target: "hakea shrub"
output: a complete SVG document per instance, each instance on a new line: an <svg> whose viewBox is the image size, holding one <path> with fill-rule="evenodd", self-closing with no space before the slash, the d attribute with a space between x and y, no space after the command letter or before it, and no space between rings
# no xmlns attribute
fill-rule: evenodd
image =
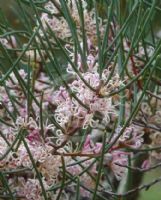
<svg viewBox="0 0 161 200"><path fill-rule="evenodd" d="M119 78L116 71L109 81L110 69L104 69L101 78L98 71L98 64L94 55L90 52L90 48L94 48L89 41L89 54L87 57L87 65L88 69L85 73L82 67L82 61L79 55L77 60L78 68L82 78L76 73L69 63L66 71L73 77L71 82L67 85L70 87L70 93L65 86L61 86L57 89L54 89L50 80L45 73L40 73L35 81L34 88L34 95L38 102L42 101L42 109L45 113L49 109L55 122L50 121L50 117L43 117L46 121L41 122L40 115L40 110L37 104L33 101L30 106L32 111L29 117L28 112L28 104L25 92L20 86L16 77L13 72L5 83L8 90L1 86L1 104L8 108L12 113L16 109L17 115L12 119L6 111L2 116L6 122L10 124L9 128L7 123L1 126L5 139L2 136L0 141L1 145L0 149L1 157L6 154L5 158L0 161L1 168L6 171L13 170L24 169L23 173L14 174L7 177L13 192L15 191L16 195L24 197L29 200L34 199L43 199L42 189L31 159L31 154L39 173L41 173L41 178L48 196L51 199L56 199L59 193L59 189L53 193L49 189L62 182L62 155L64 155L64 161L66 168L66 173L75 177L80 175L80 182L85 187L80 190L82 196L87 197L92 197L91 192L85 189L86 187L94 190L96 182L95 176L98 174L98 163L94 162L96 157L99 156L104 148L102 142L95 141L95 131L101 137L108 126L114 123L114 120L117 118L119 101L108 94L112 92L116 91L124 84ZM113 173L117 180L121 180L126 172L126 168L123 166L128 166L128 157L134 157L132 153L125 152L125 148L140 149L143 143L143 133L133 125L126 128L123 134L112 147L109 152L104 154L103 166L109 169ZM79 147L80 130L86 130L90 127L85 138L83 146ZM118 127L112 137L105 141L107 145L112 143L120 132L122 128ZM27 84L28 74L22 69L17 72ZM76 185L73 183L67 185L67 190L74 192ZM9 95L20 103L13 105L9 98ZM25 143L21 142L15 138L19 135L24 138ZM69 195L65 190L61 195L62 199ZM12 151L7 152L13 142ZM98 131L100 126L104 127L102 131ZM73 137L78 138L73 143ZM104 188L100 185L99 187L100 191ZM30 152L26 149L25 142ZM89 167L88 171L83 170ZM41 95L43 90L45 95ZM88 87L92 87L92 90Z"/></svg>
<svg viewBox="0 0 161 200"><path fill-rule="evenodd" d="M31 49L26 49L23 54L19 53L19 44L17 38L13 36L0 37L1 49L14 50L15 56L22 58L21 65L13 69L9 75L1 74L2 82L0 86L0 184L4 189L0 190L0 198L11 195L11 199L41 200L88 199L105 199L109 197L125 195L138 191L141 187L135 188L123 194L115 192L114 188L124 181L128 180L129 170L144 171L154 168L153 164L161 159L160 117L161 104L156 100L157 96L150 91L146 91L148 95L143 98L144 84L139 75L146 65L146 59L153 56L155 50L148 42L146 50L140 42L137 49L133 49L129 40L121 35L121 45L124 51L124 57L128 56L125 70L120 69L120 58L117 54L118 50L115 45L117 35L116 31L120 31L120 27L113 18L109 24L110 30L106 31L107 18L96 13L97 7L89 8L87 1L65 1L71 19L67 20L64 11L62 13L63 1L55 1L46 2L33 30L35 37L35 46L30 43ZM57 58L54 53L59 46L67 58L65 66L65 76L70 79L64 80L62 75L59 71L59 65L55 67L58 77L63 82L58 85L47 65L54 65ZM105 54L106 51L101 52L102 41L112 44L107 55L108 59L101 62L104 64L100 67L100 54ZM136 165L141 152L149 152L144 154L140 164ZM116 55L111 59L108 54L116 51ZM70 30L70 20L75 29ZM79 36L75 40L73 34ZM83 17L79 14L83 10ZM109 34L106 39L104 34ZM131 76L133 81L130 86ZM28 45L22 45L23 49ZM149 71L145 71L147 77ZM49 44L50 48L45 49ZM135 108L138 112L134 113ZM138 79L134 80L137 75Z"/></svg>

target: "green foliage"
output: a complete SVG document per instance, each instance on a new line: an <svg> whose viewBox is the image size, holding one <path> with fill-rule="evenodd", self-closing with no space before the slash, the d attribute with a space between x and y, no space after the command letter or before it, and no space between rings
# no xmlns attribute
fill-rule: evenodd
<svg viewBox="0 0 161 200"><path fill-rule="evenodd" d="M88 6L88 10L94 9L94 18L96 26L96 37L95 42L98 47L98 66L99 76L102 77L102 73L104 69L113 66L113 72L111 69L109 81L113 74L117 65L119 76L124 83L118 90L109 92L108 98L118 96L120 100L118 111L118 119L115 123L123 127L118 135L112 143L106 145L107 133L106 131L102 140L103 148L99 158L95 158L94 162L99 161L98 172L97 176L92 178L96 181L95 188L91 191L93 200L100 199L106 199L98 190L103 170L103 164L105 153L109 152L112 147L128 126L135 118L138 113L141 104L143 100L150 98L148 91L151 93L157 93L161 74L161 39L156 37L156 28L153 21L161 10L156 0L149 1L143 0L123 0L117 1L87 0ZM71 35L69 40L57 37L58 36L46 22L47 29L45 29L41 17L42 13L50 13L44 6L47 0L16 0L16 12L19 25L15 26L10 20L6 18L2 9L0 12L0 38L6 38L9 42L11 46L7 47L0 43L0 86L5 87L6 81L11 79L11 73L13 72L27 100L28 118L33 111L32 106L33 101L39 107L40 111L40 116L42 138L44 138L43 123L47 117L56 127L61 128L49 111L43 111L42 106L42 101L39 102L34 95L34 87L35 81L40 71L44 72L49 76L54 88L58 88L63 85L72 97L84 108L89 109L85 103L81 101L71 89L69 84L73 78L67 75L66 69L69 62L73 70L84 84L92 91L97 92L89 82L84 79L77 64L77 55L80 55L82 63L82 68L86 73L88 66L87 62L88 46L88 31L85 25L85 21L83 7L81 0L77 0L76 2L80 23L80 30L81 34L78 33L77 22L71 15L67 1L61 0L59 6L60 12L57 17L63 16L67 22ZM61 157L62 167L62 182L49 189L55 191L59 188L59 193L57 199L61 199L62 192L69 182L75 182L77 193L75 199L80 199L80 188L86 186L82 186L79 176L74 177L66 171L64 156ZM25 146L33 166L36 176L40 183L44 199L48 199L47 193L44 187L41 175L31 153L25 138L24 130L21 130L13 144L9 145L9 151L15 148L15 144L17 144L17 140ZM3 189L11 200L16 198L12 192L6 178L7 174L0 172L0 180L2 184L2 189L0 189L0 194L3 198ZM15 106L19 103L17 99L10 95L6 88L9 99L14 108L14 112L6 110L14 121L19 114ZM127 89L133 92L130 100L131 108L128 118L126 116L126 104L128 101L126 94ZM19 74L19 69L24 69L28 74L28 79L27 84ZM71 59L70 54L65 45L70 46L70 50L74 52L74 60ZM101 35L100 24L100 20L105 30L103 36ZM131 180L130 170L126 178L128 185ZM0 123L12 126L0 118ZM33 57L27 55L28 51L33 51ZM139 62L138 67L133 62L133 58ZM126 187L120 192L124 192L129 189L126 183ZM154 50L151 54L148 52L150 47ZM113 189L116 194L114 198L117 199L118 193ZM140 54L140 47L142 47L142 54ZM129 167L132 161L129 158ZM83 136L87 134L80 131ZM14 44L13 37L16 41L16 45ZM83 170L88 172L88 168ZM40 60L36 59L39 55ZM44 94L42 93L42 99Z"/></svg>

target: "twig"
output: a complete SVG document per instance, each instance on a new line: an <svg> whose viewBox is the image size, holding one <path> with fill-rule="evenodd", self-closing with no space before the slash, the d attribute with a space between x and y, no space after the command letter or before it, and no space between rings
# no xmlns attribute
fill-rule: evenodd
<svg viewBox="0 0 161 200"><path fill-rule="evenodd" d="M144 168L134 167L126 165L118 164L120 163L114 163L117 165L121 167L123 167L127 168L131 170L135 170L141 172L146 172L157 168L161 166L161 162L159 162L159 163L153 166L149 167L145 169Z"/></svg>
<svg viewBox="0 0 161 200"><path fill-rule="evenodd" d="M161 181L161 177L160 177L156 179L147 184L141 185L133 189L121 194L108 191L104 191L104 193L109 195L116 196L121 198L121 197L130 195L131 194L144 189L147 190L152 186Z"/></svg>
<svg viewBox="0 0 161 200"><path fill-rule="evenodd" d="M161 97L155 94L148 90L145 92L152 96L160 100L161 100Z"/></svg>

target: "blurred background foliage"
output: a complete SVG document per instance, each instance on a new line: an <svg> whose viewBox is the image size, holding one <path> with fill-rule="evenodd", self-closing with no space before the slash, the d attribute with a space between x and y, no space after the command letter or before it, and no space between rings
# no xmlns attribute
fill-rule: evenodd
<svg viewBox="0 0 161 200"><path fill-rule="evenodd" d="M17 15L18 16L19 15L18 11L17 0L0 0L0 9L3 10L3 11L9 20L11 24L17 27L18 26L22 25L18 19ZM157 0L156 12L154 14L153 18L152 25L155 31L155 35L156 34L160 31L161 27L161 20L160 22L161 16L161 0ZM140 0L120 0L121 2L121 9L122 19L124 19L128 16L129 12L128 11L134 3L136 3ZM153 1L154 0L144 0L144 4L145 8L149 8ZM99 0L97 1L103 2L103 0ZM132 30L130 26L129 30ZM134 21L135 23L135 19L133 19ZM90 3L90 0L86 0L89 1ZM143 12L145 11L144 9Z"/></svg>
<svg viewBox="0 0 161 200"><path fill-rule="evenodd" d="M4 14L8 20L9 24L16 29L20 29L22 28L24 24L23 23L18 16L20 15L19 11L19 7L17 5L18 0L0 0L0 4L1 16ZM155 36L159 38L161 38L161 0L157 0L157 4L155 12L153 13L152 20L148 29L145 36L150 40L153 38L149 38L149 30L153 30ZM140 195L139 200L160 200L161 198L161 192L160 187L161 189L161 183L158 183L152 187L147 191L142 191ZM120 0L121 2L121 12L122 20L124 21L127 17L129 13L131 6L139 0ZM142 183L146 183L151 181L154 177L160 176L161 172L161 169L157 169L150 172L145 173ZM130 26L127 34L129 38L132 34L136 19L135 17L134 17L131 22L131 26ZM144 15L147 8L148 10L150 6L153 2L153 0L144 0L145 5L144 3L143 15ZM32 14L32 11L26 6L27 12L28 10L29 18ZM100 0L101 3L105 0ZM2 16L0 20L4 19L2 18ZM159 74L159 78L161 78ZM86 0L89 1L91 0ZM103 11L102 9L101 12Z"/></svg>

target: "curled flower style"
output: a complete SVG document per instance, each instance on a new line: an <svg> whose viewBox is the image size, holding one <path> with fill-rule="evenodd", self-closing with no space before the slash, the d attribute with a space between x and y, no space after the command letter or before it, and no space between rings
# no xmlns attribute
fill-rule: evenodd
<svg viewBox="0 0 161 200"><path fill-rule="evenodd" d="M53 93L51 103L57 107L54 111L55 118L58 124L67 132L73 132L81 127L86 128L90 125L92 128L97 127L100 122L101 121L106 124L110 123L110 118L117 115L116 109L112 102L112 97L105 97L111 92L115 91L121 86L122 82L116 72L113 74L113 78L107 82L110 75L110 70L104 69L103 71L101 79L97 70L97 62L95 62L95 58L93 55L89 55L89 57L87 56L88 71L84 72L83 73L81 57L78 61L78 66L80 69L80 73L82 78L74 71L71 65L68 65L67 72L75 76L75 78L72 82L68 84L71 90L75 95L86 107L82 105L72 96L68 92L66 88L61 86L58 90ZM88 86L92 86L93 90ZM91 62L96 64L91 65Z"/></svg>
<svg viewBox="0 0 161 200"><path fill-rule="evenodd" d="M144 141L143 138L144 133L143 132L140 128L141 127L133 126L135 125L127 127L123 133L119 138L117 141L117 145L121 147L127 147L139 149L142 145ZM117 128L115 132L113 140L120 132L121 130L121 127Z"/></svg>
<svg viewBox="0 0 161 200"><path fill-rule="evenodd" d="M126 173L126 167L128 164L128 156L132 157L133 155L133 153L128 153L124 151L124 148L131 148L138 149L142 146L144 141L143 138L144 133L143 132L141 128L133 125L128 127L127 127L123 133L118 139L112 147L109 152L105 154L104 164L108 166L113 172L115 176L118 180L121 180L124 176ZM118 136L122 128L120 127L118 127L115 132L110 142L116 141L115 140Z"/></svg>
<svg viewBox="0 0 161 200"><path fill-rule="evenodd" d="M37 199L38 200L42 200L44 199L42 193L42 189L40 185L40 183L38 179L33 179L29 178L28 180L24 180L26 179L22 177L18 177L17 182L17 186L14 180L12 179L9 180L10 183L12 183L12 188L14 184L15 187L14 188L16 191L18 195L23 197L27 200L33 200ZM45 181L46 180L43 180L43 184L46 190L48 189L48 187Z"/></svg>
<svg viewBox="0 0 161 200"><path fill-rule="evenodd" d="M95 189L95 176L97 173L97 161L93 165L94 158L85 161L80 165L72 162L76 162L72 157L77 148L77 144L72 144L72 138L76 133L80 138L79 131L88 127L96 129L103 124L104 129L118 113L114 104L112 97L108 96L109 93L118 89L122 83L119 79L118 75L114 72L112 79L108 82L107 81L110 75L110 70L104 69L101 78L98 72L97 55L97 50L88 40L89 54L87 57L87 71L83 70L81 56L78 60L78 67L82 78L73 70L72 66L68 65L67 70L68 74L73 76L72 80L68 83L71 91L70 93L63 85L56 89L54 88L49 78L44 72L40 72L37 76L32 89L37 101L42 103L42 119L40 119L40 108L33 100L30 106L15 75L11 73L10 78L6 83L7 88L10 88L10 96L20 99L16 104L17 114L14 120L12 118L10 128L2 127L3 134L6 134L9 145L1 136L1 151L0 153L2 157L8 149L19 135L19 139L15 143L9 154L0 162L1 168L6 170L27 169L30 171L30 175L26 174L23 176L18 177L18 185L13 184L13 190L19 195L25 196L26 199L43 199L40 185L37 178L35 178L35 171L29 153L20 138L23 137L30 151L38 171L40 172L46 189L56 184L60 184L62 177L62 163L61 156L65 154L64 159L67 172L80 177L81 183L86 187L91 185L90 189ZM81 154L85 154L90 156L101 153L102 146L102 142L93 142L89 134L81 150ZM11 102L5 89L2 86L0 89L4 95L0 98L2 104L9 105ZM17 71L26 83L29 78L24 70ZM115 157L117 161L119 157L112 152L113 160L110 165L112 170L115 172ZM80 188L81 196L90 197L90 192ZM82 157L78 155L75 160L82 162ZM116 176L120 176L124 173L122 169ZM78 102L71 93L75 95L82 103ZM89 168L87 172L83 172L84 168ZM68 186L73 189L73 183ZM29 194L30 189L35 194ZM20 130L27 130L22 134ZM121 163L124 161L123 156L120 156L122 160ZM89 85L94 89L92 91ZM36 185L31 188L32 184ZM16 108L11 104L14 109ZM11 137L9 141L8 137ZM91 175L88 175L88 171ZM84 158L89 158L85 156Z"/></svg>
<svg viewBox="0 0 161 200"><path fill-rule="evenodd" d="M102 116L102 120L106 122L107 123L109 123L110 119L110 114L115 114L115 112L114 108L112 104L112 99L110 98L101 98L97 93L92 91L79 79L78 79L69 84L71 89L81 101L84 104L88 107L89 107L89 110L88 110L78 103L74 98L69 96L70 95L65 92L65 88L60 87L60 91L59 91L53 94L54 97L52 103L56 105L55 113L55 117L58 123L65 129L75 126L75 128L83 127L87 127L90 124L92 127L97 122L93 120L93 118L96 112L99 112ZM100 80L98 77L98 73L90 73L88 72L83 74L85 80L86 80L96 88L97 88L98 84L99 84ZM58 99L55 98L59 93ZM64 91L65 95L61 92Z"/></svg>
<svg viewBox="0 0 161 200"><path fill-rule="evenodd" d="M156 6L152 5L143 6L140 1L127 7L126 19L120 17L120 6L117 1L67 0L27 0L17 2L22 10L23 21L29 22L19 30L15 30L5 21L1 20L0 54L1 60L0 75L0 198L9 199L32 200L47 200L100 199L123 197L144 188L148 189L152 185L157 182L160 178L150 183L142 186L139 182L128 190L122 193L125 188L119 186L128 179L128 174L132 175L139 171L145 172L161 165L151 165L151 161L159 162L161 158L161 139L160 128L161 120L160 81L158 76L159 68L159 57L160 43L156 40L150 23L144 23L145 31L140 28L140 17L143 9L149 18ZM23 7L23 3L31 7L36 14L31 24L35 23L35 28L27 27L30 20L23 20L28 16L28 11ZM139 13L136 26L130 26L136 16L137 9ZM149 36L144 38L147 32ZM137 34L138 29L142 31ZM152 7L147 10L147 6ZM156 48L155 52L152 46Z"/></svg>

